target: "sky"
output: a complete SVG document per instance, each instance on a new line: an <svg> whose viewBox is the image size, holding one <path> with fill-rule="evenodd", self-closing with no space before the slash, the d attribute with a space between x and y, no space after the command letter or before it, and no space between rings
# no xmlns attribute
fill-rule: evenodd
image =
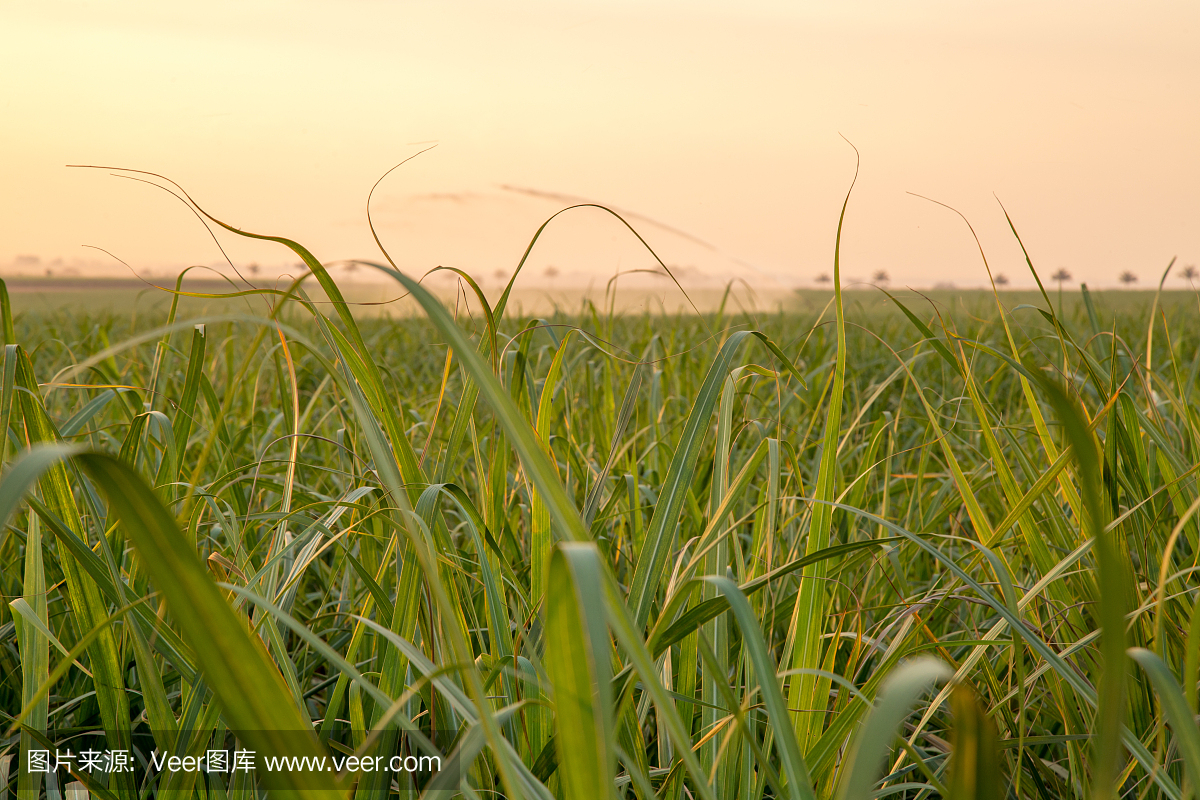
<svg viewBox="0 0 1200 800"><path fill-rule="evenodd" d="M808 2L683 0L518 2L268 1L188 3L3 0L0 14L0 275L170 275L189 265L219 266L224 260L211 235L184 204L153 186L66 164L115 166L157 172L178 182L209 212L239 228L298 239L325 262L382 258L367 223L367 193L388 168L425 149L381 182L370 204L376 231L400 269L418 276L439 265L458 267L493 285L510 275L543 221L581 201L603 205L625 219L595 208L571 209L550 222L530 255L523 283L602 282L617 273L656 268L653 252L685 281L699 285L739 278L767 294L809 285L832 270L839 211L862 156L842 235L842 281L864 282L885 270L893 286L984 285L988 277L971 231L961 216L918 195L960 210L975 229L991 268L1018 286L1033 285L1005 209L1042 276L1063 268L1093 287L1113 286L1125 270L1152 287L1171 258L1200 264L1200 3L1159 1ZM280 246L217 235L233 264L265 277L292 269L295 259ZM370 270L341 268L333 274L358 280Z"/></svg>

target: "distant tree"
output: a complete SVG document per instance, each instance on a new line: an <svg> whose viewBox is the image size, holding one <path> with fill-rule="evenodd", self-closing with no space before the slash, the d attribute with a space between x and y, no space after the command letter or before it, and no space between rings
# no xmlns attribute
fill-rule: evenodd
<svg viewBox="0 0 1200 800"><path fill-rule="evenodd" d="M889 283L890 279L888 272L882 269L875 272L873 276L873 283L877 285L885 285Z"/></svg>
<svg viewBox="0 0 1200 800"><path fill-rule="evenodd" d="M1050 277L1059 283L1059 304L1060 306L1059 313L1060 318L1063 314L1063 286L1064 282L1070 280L1072 277L1070 272L1064 268L1060 268Z"/></svg>
<svg viewBox="0 0 1200 800"><path fill-rule="evenodd" d="M826 273L822 273L815 279L817 283L822 284L831 282L830 276Z"/></svg>
<svg viewBox="0 0 1200 800"><path fill-rule="evenodd" d="M1179 277L1194 285L1195 279L1200 276L1200 272L1195 265L1187 265L1181 270Z"/></svg>
<svg viewBox="0 0 1200 800"><path fill-rule="evenodd" d="M553 265L548 265L544 271L545 276L552 281L558 276L559 272L558 268Z"/></svg>
<svg viewBox="0 0 1200 800"><path fill-rule="evenodd" d="M252 275L257 275L260 270L260 266L256 263L251 263L248 268Z"/></svg>
<svg viewBox="0 0 1200 800"><path fill-rule="evenodd" d="M1009 279L1002 273L997 273L994 278L994 283L998 286L1007 286L1009 283Z"/></svg>
<svg viewBox="0 0 1200 800"><path fill-rule="evenodd" d="M1138 281L1137 275L1130 271L1125 271L1118 277L1122 284L1129 286Z"/></svg>

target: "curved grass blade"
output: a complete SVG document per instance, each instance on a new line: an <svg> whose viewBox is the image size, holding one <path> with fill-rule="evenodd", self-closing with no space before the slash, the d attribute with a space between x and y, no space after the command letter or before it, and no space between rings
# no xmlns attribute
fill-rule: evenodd
<svg viewBox="0 0 1200 800"><path fill-rule="evenodd" d="M1182 757L1191 788L1200 787L1200 732L1194 714L1176 680L1160 657L1149 650L1142 648L1130 648L1128 654L1142 669L1150 679L1174 734L1175 745Z"/></svg>
<svg viewBox="0 0 1200 800"><path fill-rule="evenodd" d="M687 497L709 422L733 361L750 331L740 331L732 334L722 345L695 399L667 474L659 493L659 499L646 532L629 592L629 600L637 626L641 629L646 626L659 585L663 579L669 555L676 547L678 518Z"/></svg>
<svg viewBox="0 0 1200 800"><path fill-rule="evenodd" d="M548 574L548 600L545 610L546 651L543 660L553 688L559 769L565 796L571 800L599 797L614 797L613 786L616 753L613 733L609 638L603 615L603 567L594 543L562 543L550 554Z"/></svg>
<svg viewBox="0 0 1200 800"><path fill-rule="evenodd" d="M544 495L554 523L559 526L562 536L568 540L585 541L590 537L577 511L560 483L555 470L543 451L536 435L494 373L483 361L443 305L417 282L396 270L377 264L370 264L395 279L417 300L440 333L446 338L484 397L488 400L534 486Z"/></svg>
<svg viewBox="0 0 1200 800"><path fill-rule="evenodd" d="M728 610L729 602L723 595L698 603L672 621L674 614L687 598L685 593L676 589L661 615L647 642L656 659L668 647L680 641L703 624ZM747 596L755 594L781 578L818 561L831 559L876 546L883 546L901 541L903 537L887 537L881 539L869 540L834 546L794 560L739 586L739 590ZM670 623L664 630L662 625Z"/></svg>
<svg viewBox="0 0 1200 800"><path fill-rule="evenodd" d="M318 757L324 754L318 740L301 716L280 675L257 638L250 635L243 621L234 614L170 515L143 480L119 459L99 453L82 453L74 456L77 463L103 492L141 558L144 567L166 599L169 610L187 638L195 644L196 657L228 723L248 747L264 754ZM268 788L295 793L297 797L342 797L331 775L320 773L267 772L263 777Z"/></svg>
<svg viewBox="0 0 1200 800"><path fill-rule="evenodd" d="M759 684L778 752L791 796L800 800L816 800L812 781L795 736L790 717L776 674L777 669L767 650L757 618L745 596L733 581L723 576L707 576L703 580L717 588L725 598L742 632L743 643Z"/></svg>
<svg viewBox="0 0 1200 800"><path fill-rule="evenodd" d="M840 800L872 800L874 786L878 781L886 756L898 734L901 723L910 713L918 698L938 682L948 680L954 672L941 661L930 658L919 658L902 665L889 675L882 687L879 699L865 721L852 757L843 768L842 790L839 794Z"/></svg>

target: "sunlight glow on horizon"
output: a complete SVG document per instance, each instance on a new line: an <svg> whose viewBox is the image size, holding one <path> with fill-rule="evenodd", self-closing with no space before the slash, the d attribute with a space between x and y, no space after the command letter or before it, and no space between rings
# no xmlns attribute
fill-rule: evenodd
<svg viewBox="0 0 1200 800"><path fill-rule="evenodd" d="M402 269L418 274L442 263L488 278L512 270L540 223L576 198L620 210L668 264L717 281L734 276L783 290L831 272L834 230L856 159L841 133L861 151L862 166L843 234L843 277L860 280L886 269L894 285L983 285L986 277L971 233L957 216L909 193L951 204L971 219L993 269L1022 287L1032 282L997 199L1004 203L1043 277L1062 267L1095 286L1110 286L1128 269L1150 286L1171 257L1200 263L1200 3L1121 3L842 3L597 2L537 3L223 2L187 7L133 0L100 4L8 2L0 11L0 105L8 122L0 130L0 274L128 274L123 266L82 245L101 246L144 274L221 261L209 235L182 204L159 190L68 163L112 164L162 173L181 183L208 211L241 228L299 239L323 260L380 257L367 228L365 202L370 187L389 167L433 142L438 146L386 178L372 203L375 225ZM533 278L548 270L583 281L654 265L644 250L611 216L580 210L560 217L534 255ZM279 269L294 261L285 250L220 235L234 261Z"/></svg>

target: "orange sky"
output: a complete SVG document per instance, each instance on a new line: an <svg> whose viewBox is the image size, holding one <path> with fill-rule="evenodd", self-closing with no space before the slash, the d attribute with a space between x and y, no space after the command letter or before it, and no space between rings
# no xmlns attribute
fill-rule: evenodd
<svg viewBox="0 0 1200 800"><path fill-rule="evenodd" d="M862 152L862 170L846 223L843 264L847 282L886 269L895 285L980 284L986 279L968 231L952 213L906 193L916 192L956 206L973 221L994 269L1024 286L1028 275L994 195L1004 202L1043 274L1064 267L1092 285L1111 285L1126 268L1151 285L1171 257L1200 263L1200 2L1184 2L674 2L440 3L367 0L182 4L128 0L100 3L8 0L0 6L0 273L117 274L125 268L84 244L103 247L139 271L160 274L221 259L210 237L183 205L158 190L98 172L64 168L69 162L121 165L169 174L218 216L248 229L298 238L324 260L378 257L363 214L367 191L384 170L430 143L439 145L389 177L375 196L376 227L403 269L417 274L439 264L457 265L491 281L512 270L539 223L576 197L620 208L665 260L699 281L741 276L765 291L806 284L831 268L836 217L855 165L844 135ZM574 211L553 226L533 259L531 281L545 281L549 265L564 283L652 265L635 240L600 212ZM277 269L292 260L285 251L221 236L235 262Z"/></svg>

